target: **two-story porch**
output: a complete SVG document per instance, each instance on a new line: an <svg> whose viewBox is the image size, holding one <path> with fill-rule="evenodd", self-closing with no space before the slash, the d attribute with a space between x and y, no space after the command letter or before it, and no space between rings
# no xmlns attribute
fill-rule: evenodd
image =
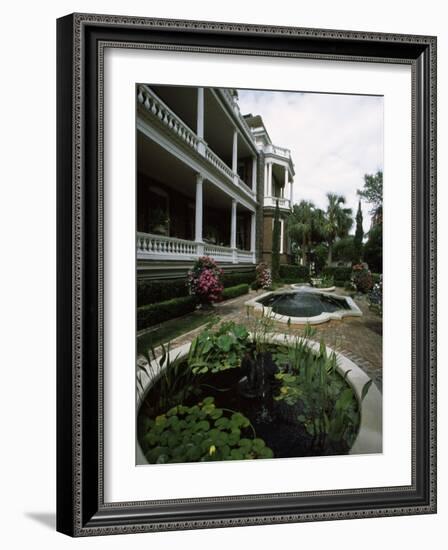
<svg viewBox="0 0 448 550"><path fill-rule="evenodd" d="M181 275L191 266L195 259L203 255L211 256L226 269L252 269L256 259L256 215L258 204L256 199L257 153L255 146L248 140L243 127L237 127L234 113L228 109L225 99L215 90L195 88L138 85L137 90L137 262L139 278Z"/></svg>

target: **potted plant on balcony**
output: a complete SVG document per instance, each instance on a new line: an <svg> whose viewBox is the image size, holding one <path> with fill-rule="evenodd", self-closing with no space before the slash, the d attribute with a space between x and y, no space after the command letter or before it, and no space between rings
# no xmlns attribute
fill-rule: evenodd
<svg viewBox="0 0 448 550"><path fill-rule="evenodd" d="M168 214L164 209L160 208L156 208L150 211L149 216L149 224L148 228L149 232L154 234L161 235L168 235L169 231L169 224L170 220Z"/></svg>
<svg viewBox="0 0 448 550"><path fill-rule="evenodd" d="M190 294L196 296L200 304L203 309L212 307L213 303L221 300L223 288L222 279L223 272L217 265L214 260L207 256L203 256L198 259L188 274L188 279L187 283L189 287Z"/></svg>
<svg viewBox="0 0 448 550"><path fill-rule="evenodd" d="M204 242L211 244L217 244L218 242L218 231L216 227L210 225L206 225L204 229L204 236L203 238Z"/></svg>

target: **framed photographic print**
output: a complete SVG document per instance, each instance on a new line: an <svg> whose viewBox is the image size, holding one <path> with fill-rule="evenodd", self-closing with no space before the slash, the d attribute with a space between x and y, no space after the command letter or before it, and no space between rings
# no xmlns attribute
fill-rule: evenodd
<svg viewBox="0 0 448 550"><path fill-rule="evenodd" d="M57 529L72 536L81 536L430 513L436 512L435 232L436 170L436 37L81 14L58 19L58 478Z"/></svg>

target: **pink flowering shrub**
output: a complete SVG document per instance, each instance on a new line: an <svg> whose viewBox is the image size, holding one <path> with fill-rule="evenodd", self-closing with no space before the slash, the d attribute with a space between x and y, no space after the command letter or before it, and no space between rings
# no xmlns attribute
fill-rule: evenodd
<svg viewBox="0 0 448 550"><path fill-rule="evenodd" d="M258 288L267 289L272 286L272 278L271 271L269 267L266 263L262 262L257 265L256 270L256 283Z"/></svg>
<svg viewBox="0 0 448 550"><path fill-rule="evenodd" d="M223 286L221 281L223 272L210 257L205 256L199 258L195 263L191 271L189 271L187 283L191 294L197 297L202 304L207 304L219 301L222 296Z"/></svg>
<svg viewBox="0 0 448 550"><path fill-rule="evenodd" d="M357 291L364 293L368 293L373 287L373 280L371 272L366 268L364 264L356 264L352 266L352 280L355 286Z"/></svg>

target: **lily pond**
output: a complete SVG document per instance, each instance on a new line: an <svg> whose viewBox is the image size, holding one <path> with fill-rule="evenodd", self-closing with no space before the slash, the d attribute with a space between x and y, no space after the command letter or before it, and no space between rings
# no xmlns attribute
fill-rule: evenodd
<svg viewBox="0 0 448 550"><path fill-rule="evenodd" d="M229 322L213 322L192 342L188 354L174 358L168 346L162 346L162 355L156 358L154 352L149 355L147 367L157 361L160 366L160 374L149 388L138 412L138 442L147 462L151 464L295 457L347 454L357 435L360 421L359 405L351 387L338 371L336 354L328 352L323 341L318 347L312 343L313 329L306 327L305 336L286 339L272 338L272 321L268 318L256 319L250 331L244 326Z"/></svg>

